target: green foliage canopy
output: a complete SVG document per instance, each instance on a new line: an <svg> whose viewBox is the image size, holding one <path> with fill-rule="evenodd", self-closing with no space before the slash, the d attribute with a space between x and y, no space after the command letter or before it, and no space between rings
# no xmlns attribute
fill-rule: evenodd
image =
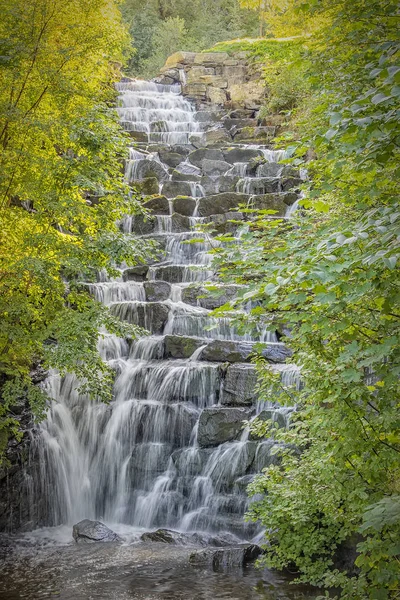
<svg viewBox="0 0 400 600"><path fill-rule="evenodd" d="M218 41L241 36L254 35L257 29L257 18L252 11L241 8L239 0L195 0L189 3L184 0L124 0L122 7L122 12L136 47L135 53L129 62L129 71L133 76L148 77L154 77L168 56L178 50L201 51Z"/></svg>
<svg viewBox="0 0 400 600"><path fill-rule="evenodd" d="M34 0L28 3L21 0L1 0L0 115L0 216L1 220L0 271L0 370L2 397L0 408L1 428L5 430L14 424L10 410L18 395L27 394L36 413L44 404L39 389L31 384L29 374L32 364L39 360L45 366L76 372L83 382L84 389L93 395L105 399L110 397L111 374L101 360L96 349L99 327L104 326L112 333L135 334L134 330L112 318L105 308L93 300L77 282L82 279L93 280L97 270L110 268L124 260L132 262L142 259L145 247L120 233L116 224L123 214L139 210L138 201L128 193L121 171L121 162L126 153L127 141L119 126L114 106L116 99L114 83L120 76L120 66L129 47L129 41L116 3L105 0Z"/></svg>
<svg viewBox="0 0 400 600"><path fill-rule="evenodd" d="M400 121L400 78L397 6L394 2L292 2L292 10L319 25L302 50L304 88L310 91L292 114L291 131L286 131L280 143L291 146L293 165L307 166L311 181L304 184L302 207L293 221L287 222L259 213L251 219L239 245L226 240L224 248L215 249L215 265L223 278L248 286L243 302L253 301L253 309L240 320L243 330L250 330L254 325L284 323L292 333L285 341L293 351L293 362L301 366L304 389L283 389L260 358L258 365L261 392L266 400L279 396L281 402L298 405L289 430L273 430L269 424L255 423L254 432L282 440L281 465L268 467L252 485L250 491L263 497L252 505L250 516L264 523L268 543L263 561L276 568L297 567L299 579L326 588L341 588L340 598L383 600L400 598L400 429L399 406L400 344L400 305L398 272L400 221L398 201ZM337 559L349 541L358 547L354 570L338 570ZM277 93L274 83L279 77L279 72L268 80L271 95ZM306 162L306 151L311 149L314 160Z"/></svg>

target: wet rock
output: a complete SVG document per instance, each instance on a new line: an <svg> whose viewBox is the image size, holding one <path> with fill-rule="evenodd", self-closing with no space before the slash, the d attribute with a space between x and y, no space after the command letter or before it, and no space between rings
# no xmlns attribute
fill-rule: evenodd
<svg viewBox="0 0 400 600"><path fill-rule="evenodd" d="M207 148L200 148L189 154L188 159L191 163L201 169L203 159L214 161L224 161L224 156L221 150L217 149Z"/></svg>
<svg viewBox="0 0 400 600"><path fill-rule="evenodd" d="M245 181L245 190L247 194L254 195L263 195L272 193L279 192L281 188L281 180L278 178L252 178Z"/></svg>
<svg viewBox="0 0 400 600"><path fill-rule="evenodd" d="M181 162L176 168L173 174L177 172L181 174L188 175L201 176L201 169L197 166L188 162ZM196 150L195 152L192 154L195 154Z"/></svg>
<svg viewBox="0 0 400 600"><path fill-rule="evenodd" d="M250 196L247 194L231 192L224 192L226 193L217 194L202 198L199 199L198 214L200 216L206 217L211 215L227 213L237 207L241 203L246 203Z"/></svg>
<svg viewBox="0 0 400 600"><path fill-rule="evenodd" d="M288 205L286 201L286 194L276 193L265 193L267 194L253 195L249 204L249 208L253 208L256 210L272 210L276 211L274 216L284 216L286 212Z"/></svg>
<svg viewBox="0 0 400 600"><path fill-rule="evenodd" d="M204 133L197 145L202 146L206 146L221 145L229 143L232 141L232 138L228 131L224 129L210 129Z"/></svg>
<svg viewBox="0 0 400 600"><path fill-rule="evenodd" d="M170 210L169 207L169 203L168 199L164 196L159 196L149 199L144 203L144 207L154 212L154 214L163 215L168 215Z"/></svg>
<svg viewBox="0 0 400 600"><path fill-rule="evenodd" d="M140 282L145 280L147 276L149 267L145 265L138 265L138 266L126 268L123 272L123 281L135 281Z"/></svg>
<svg viewBox="0 0 400 600"><path fill-rule="evenodd" d="M253 365L243 364L239 363L228 367L225 378L223 382L223 387L221 401L221 405L234 406L239 406L243 405L248 406L252 405L255 401L257 397L256 389L257 381L257 375Z"/></svg>
<svg viewBox="0 0 400 600"><path fill-rule="evenodd" d="M294 190L298 190L300 186L303 182L300 178L296 177L291 177L287 178L282 178L280 188L282 192Z"/></svg>
<svg viewBox="0 0 400 600"><path fill-rule="evenodd" d="M276 443L272 440L269 440L258 444L256 451L253 467L255 471L259 472L266 467L273 465L278 465L280 462L280 456L275 452L283 446Z"/></svg>
<svg viewBox="0 0 400 600"><path fill-rule="evenodd" d="M223 161L204 159L202 162L202 170L204 174L211 176L217 176L225 174L231 167L231 164Z"/></svg>
<svg viewBox="0 0 400 600"><path fill-rule="evenodd" d="M187 495L190 495L193 482L192 477L200 475L213 450L209 448L190 447L177 450L172 454L171 458L175 468L180 477L188 477L188 484ZM224 544L216 544L220 546Z"/></svg>
<svg viewBox="0 0 400 600"><path fill-rule="evenodd" d="M233 286L222 286L218 289L213 291L212 293L203 286L191 286L185 287L182 291L182 301L193 306L200 306L207 309L212 310L225 304L237 295L239 286L231 285Z"/></svg>
<svg viewBox="0 0 400 600"><path fill-rule="evenodd" d="M253 344L250 342L223 340L212 340L202 352L202 360L222 362L229 362L233 363L238 362L245 362L250 360L250 356L253 350Z"/></svg>
<svg viewBox="0 0 400 600"><path fill-rule="evenodd" d="M173 198L177 196L191 196L191 187L188 182L182 181L168 181L162 185L162 193L169 198Z"/></svg>
<svg viewBox="0 0 400 600"><path fill-rule="evenodd" d="M237 487L241 492L245 492L246 491L249 484L252 483L256 475L254 474L248 474L240 477L235 480L235 487Z"/></svg>
<svg viewBox="0 0 400 600"><path fill-rule="evenodd" d="M144 235L152 233L156 231L157 225L157 221L152 216L146 217L142 215L135 215L132 220L131 232L140 235Z"/></svg>
<svg viewBox="0 0 400 600"><path fill-rule="evenodd" d="M166 181L169 179L169 175L166 169L159 162L154 160L143 159L135 162L132 172L133 181L142 180L150 177L154 177L159 181Z"/></svg>
<svg viewBox="0 0 400 600"><path fill-rule="evenodd" d="M235 233L240 225L233 221L239 221L244 220L244 213L230 211L224 214L213 214L206 218L206 223L212 223L213 227L217 234Z"/></svg>
<svg viewBox="0 0 400 600"><path fill-rule="evenodd" d="M263 410L258 414L257 418L263 421L268 421L270 420L274 423L280 428L285 428L287 425L287 417L284 411L279 409L269 408L264 410Z"/></svg>
<svg viewBox="0 0 400 600"><path fill-rule="evenodd" d="M156 177L149 177L144 179L140 182L135 182L135 188L139 190L143 195L153 195L159 193L159 183Z"/></svg>
<svg viewBox="0 0 400 600"><path fill-rule="evenodd" d="M169 151L160 151L159 154L161 161L166 164L170 167L174 168L182 162L182 155L178 153Z"/></svg>
<svg viewBox="0 0 400 600"><path fill-rule="evenodd" d="M216 572L225 571L241 568L247 564L256 560L261 555L262 551L260 547L256 545L249 544L239 546L214 550L210 548L195 551L190 554L189 561L192 565L204 567L208 567Z"/></svg>
<svg viewBox="0 0 400 600"><path fill-rule="evenodd" d="M146 297L146 301L151 302L165 301L170 297L171 289L170 283L163 281L145 281L143 285L145 291Z"/></svg>
<svg viewBox="0 0 400 600"><path fill-rule="evenodd" d="M171 151L179 154L183 157L185 157L192 151L194 151L194 147L193 147L189 144L184 145L180 144L175 144L170 147Z"/></svg>
<svg viewBox="0 0 400 600"><path fill-rule="evenodd" d="M195 182L200 183L201 179L201 176L199 175L180 173L179 171L175 170L174 170L171 175L172 181L173 181Z"/></svg>
<svg viewBox="0 0 400 600"><path fill-rule="evenodd" d="M201 447L215 446L238 438L243 428L243 421L249 419L252 413L251 409L243 408L210 407L203 410L200 416L198 427L198 434L197 441Z"/></svg>
<svg viewBox="0 0 400 600"><path fill-rule="evenodd" d="M247 127L257 127L257 119L248 118L244 119L225 118L222 122L225 128L230 132L234 131L234 132L240 129Z"/></svg>
<svg viewBox="0 0 400 600"><path fill-rule="evenodd" d="M276 128L272 126L267 126L263 127L246 127L240 130L235 133L234 138L235 142L262 143L267 143L275 136L276 132Z"/></svg>
<svg viewBox="0 0 400 600"><path fill-rule="evenodd" d="M99 521L94 521L85 519L74 525L72 533L74 540L78 543L114 542L122 541L120 537L105 525Z"/></svg>
<svg viewBox="0 0 400 600"><path fill-rule="evenodd" d="M135 483L140 483L143 474L148 475L149 473L158 474L162 473L166 470L172 451L172 445L169 443L159 443L155 444L149 443L140 443L133 446L130 462L128 467L133 477ZM190 427L190 422L183 425L186 425L186 439L188 439L187 432L188 427ZM144 428L146 425L144 422L143 424Z"/></svg>
<svg viewBox="0 0 400 600"><path fill-rule="evenodd" d="M254 349L254 342L223 340L212 340L203 351L201 356L202 360L234 363L239 362L249 362ZM289 349L282 344L266 343L260 352L268 361L276 363L283 363L287 358L291 356Z"/></svg>
<svg viewBox="0 0 400 600"><path fill-rule="evenodd" d="M181 265L167 265L163 266L159 266L154 268L154 279L166 281L170 283L180 283L184 280L186 267Z"/></svg>
<svg viewBox="0 0 400 600"><path fill-rule="evenodd" d="M140 539L143 541L165 543L175 545L184 543L185 536L178 532L166 529L159 529L153 532L147 532L143 534Z"/></svg>
<svg viewBox="0 0 400 600"><path fill-rule="evenodd" d="M200 338L185 336L165 335L165 358L170 359L170 358L177 359L187 359L199 348L205 344L205 339Z"/></svg>
<svg viewBox="0 0 400 600"><path fill-rule="evenodd" d="M259 158L263 158L263 154L261 150L257 149L247 148L231 148L224 151L224 160L232 164L237 163L246 163L253 159Z"/></svg>
<svg viewBox="0 0 400 600"><path fill-rule="evenodd" d="M111 313L121 319L140 326L148 330L153 334L158 335L162 334L169 315L169 306L159 302L146 303L128 302L116 302L110 306Z"/></svg>
<svg viewBox="0 0 400 600"><path fill-rule="evenodd" d="M177 213L173 213L171 219L171 223L172 231L177 233L189 231L191 227L190 224L189 218L187 216Z"/></svg>
<svg viewBox="0 0 400 600"><path fill-rule="evenodd" d="M181 196L183 197L178 197L173 200L173 208L174 212L183 215L188 216L192 216L196 207L196 200L191 197Z"/></svg>
<svg viewBox="0 0 400 600"><path fill-rule="evenodd" d="M148 135L146 132L142 132L138 131L128 130L129 135L133 140L137 142L144 143L148 141ZM129 127L131 123L127 123L127 127ZM122 126L124 126L124 123L122 123Z"/></svg>

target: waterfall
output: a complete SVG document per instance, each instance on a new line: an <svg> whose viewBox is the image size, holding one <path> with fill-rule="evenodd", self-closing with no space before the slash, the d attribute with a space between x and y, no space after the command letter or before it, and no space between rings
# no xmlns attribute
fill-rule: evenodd
<svg viewBox="0 0 400 600"><path fill-rule="evenodd" d="M151 334L132 343L100 331L98 345L102 358L110 364L116 373L112 402L108 406L78 394L75 376L51 373L45 386L53 401L36 443L40 458L39 494L43 501L42 523L48 525L72 524L84 518L127 524L140 528L168 527L186 531L228 531L245 540L257 534L257 526L244 523L243 515L249 503L244 488L258 470L274 461L273 441L255 442L241 423L267 410L272 418L284 426L291 415L273 398L269 404L258 403L255 392L256 376L249 359L254 343L263 341L283 382L299 385L299 371L284 367L285 349L267 325L252 335L241 332L228 317L218 319L210 315L210 310L229 301L241 286L220 286L212 269L210 250L222 243L200 235L193 230L201 222L228 223L229 211L236 206L236 191L250 195L273 191L290 214L290 205L283 204L291 196L281 191L281 165L285 153L253 145L266 164L250 177L247 161L221 162L221 175L206 176L200 154L191 144L193 135L201 140L203 123L196 121L196 106L180 95L180 85L164 86L150 82L134 81L119 84L119 116L125 130L145 133L148 138L131 148L125 178L130 182L150 176L176 186L153 221L143 229L139 218L127 215L119 226L124 231L155 238L165 250L161 259L139 275L125 266L119 278L109 282L103 272L98 283L88 285L89 292L121 319L145 327ZM222 294L221 299L207 292L206 281L213 281ZM215 150L228 160L233 145ZM210 200L215 188L223 191ZM236 146L244 153L246 147Z"/></svg>

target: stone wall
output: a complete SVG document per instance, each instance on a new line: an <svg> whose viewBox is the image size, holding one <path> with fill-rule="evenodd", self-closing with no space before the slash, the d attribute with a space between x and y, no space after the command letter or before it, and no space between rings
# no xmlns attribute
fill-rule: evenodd
<svg viewBox="0 0 400 600"><path fill-rule="evenodd" d="M243 109L249 111L249 116L253 116L254 111L258 111L263 102L265 95L265 85L260 79L260 71L248 60L246 52L238 52L233 57L223 52L198 53L186 52L177 52L169 57L156 80L159 83L170 85L176 83L181 83L183 95L194 99L200 104L213 105L229 109Z"/></svg>

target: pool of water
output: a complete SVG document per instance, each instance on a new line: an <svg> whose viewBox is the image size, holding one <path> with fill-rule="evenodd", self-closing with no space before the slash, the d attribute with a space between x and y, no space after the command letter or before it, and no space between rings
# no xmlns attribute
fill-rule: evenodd
<svg viewBox="0 0 400 600"><path fill-rule="evenodd" d="M71 528L58 528L54 530L43 530L15 538L3 539L1 548L0 581L0 600L39 600L46 599L79 600L297 600L314 599L318 594L312 590L292 585L286 576L266 570L257 569L252 565L244 568L214 572L211 567L194 566L189 563L189 555L195 548L137 541L138 533L133 532L124 544L75 544L71 538Z"/></svg>

